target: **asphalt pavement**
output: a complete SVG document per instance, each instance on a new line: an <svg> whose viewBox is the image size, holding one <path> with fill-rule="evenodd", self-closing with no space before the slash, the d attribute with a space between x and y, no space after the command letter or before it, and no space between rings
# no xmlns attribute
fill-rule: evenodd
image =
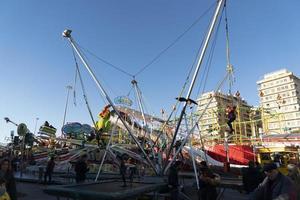
<svg viewBox="0 0 300 200"><path fill-rule="evenodd" d="M56 197L52 196L49 195L44 193L43 190L50 186L40 184L23 182L17 182L17 188L19 200L57 200ZM248 196L237 191L236 190L226 189L224 192L223 200L247 200ZM195 195L191 198L193 199L193 200L198 198ZM60 198L60 200L66 200L66 198ZM158 199L161 200L161 199L162 198Z"/></svg>

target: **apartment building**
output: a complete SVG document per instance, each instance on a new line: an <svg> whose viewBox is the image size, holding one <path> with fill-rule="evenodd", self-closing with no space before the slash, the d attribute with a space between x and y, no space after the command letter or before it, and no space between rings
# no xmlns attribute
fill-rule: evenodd
<svg viewBox="0 0 300 200"><path fill-rule="evenodd" d="M265 133L286 133L300 131L300 106L299 108L300 100L300 79L291 72L285 69L284 69L270 73L264 75L262 80L257 82L260 100L261 114L262 115L263 129Z"/></svg>
<svg viewBox="0 0 300 200"><path fill-rule="evenodd" d="M226 112L225 110L227 106L236 106L236 119L233 124L234 132L236 138L247 137L251 136L251 125L248 123L250 118L251 107L247 103L247 102L240 97L239 92L235 95L230 95L224 94L220 92L212 92L203 93L200 98L196 100L198 104L197 112L201 117L199 121L200 130L203 137L208 139L206 140L220 139L224 138L224 134L228 129Z"/></svg>

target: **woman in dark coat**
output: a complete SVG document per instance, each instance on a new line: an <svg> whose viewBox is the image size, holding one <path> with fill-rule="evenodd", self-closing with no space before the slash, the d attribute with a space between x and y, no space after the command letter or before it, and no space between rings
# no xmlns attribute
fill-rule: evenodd
<svg viewBox="0 0 300 200"><path fill-rule="evenodd" d="M49 179L48 183L51 183L52 177L53 172L55 165L54 157L52 156L48 162L47 164L46 171L44 177L44 183L47 184L47 177L49 178L48 181Z"/></svg>
<svg viewBox="0 0 300 200"><path fill-rule="evenodd" d="M248 166L248 168L244 168L242 171L242 178L244 189L248 194L254 191L260 183L264 180L264 176L263 176L262 172L260 172L258 168L255 168L255 165L253 161L249 161Z"/></svg>
<svg viewBox="0 0 300 200"><path fill-rule="evenodd" d="M12 168L9 160L7 159L5 159L1 162L0 173L4 178L6 182L6 188L7 192L12 200L17 200L17 196L16 185L14 175L12 171Z"/></svg>
<svg viewBox="0 0 300 200"><path fill-rule="evenodd" d="M85 154L83 155L82 155L80 159L76 162L75 166L76 178L76 183L82 183L84 182L86 178L86 174L89 170L89 167L88 169L86 161L87 159L87 155Z"/></svg>

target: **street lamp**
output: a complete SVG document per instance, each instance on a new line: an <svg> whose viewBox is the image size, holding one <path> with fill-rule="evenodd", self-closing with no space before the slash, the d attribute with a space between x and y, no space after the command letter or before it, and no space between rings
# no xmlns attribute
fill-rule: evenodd
<svg viewBox="0 0 300 200"><path fill-rule="evenodd" d="M35 125L34 134L36 134L37 123L39 119L37 116L35 120Z"/></svg>
<svg viewBox="0 0 300 200"><path fill-rule="evenodd" d="M15 125L16 126L17 126L19 125L9 119L10 118L6 117L3 119L7 122L5 123L9 123L9 122Z"/></svg>
<svg viewBox="0 0 300 200"><path fill-rule="evenodd" d="M7 122L6 123L10 122L10 119L7 117L6 117L3 119Z"/></svg>

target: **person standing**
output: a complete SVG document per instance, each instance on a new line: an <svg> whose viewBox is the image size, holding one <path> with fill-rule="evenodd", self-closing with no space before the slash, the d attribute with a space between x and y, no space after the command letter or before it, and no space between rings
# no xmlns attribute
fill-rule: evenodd
<svg viewBox="0 0 300 200"><path fill-rule="evenodd" d="M294 164L288 164L287 169L288 167L288 172L287 176L291 178L295 185L296 189L297 196L297 200L300 200L300 176L298 167Z"/></svg>
<svg viewBox="0 0 300 200"><path fill-rule="evenodd" d="M220 182L220 176L212 171L207 165L206 161L202 161L200 162L199 171L199 184L198 199L201 200L216 200L217 198L217 192L216 188L217 186Z"/></svg>
<svg viewBox="0 0 300 200"><path fill-rule="evenodd" d="M122 178L123 182L123 183L122 187L126 187L127 186L126 181L126 168L125 161L123 157L121 157L120 169L119 167L120 171L120 174Z"/></svg>
<svg viewBox="0 0 300 200"><path fill-rule="evenodd" d="M7 194L5 183L5 179L2 177L0 177L0 200L8 200L12 199L10 198L8 192Z"/></svg>
<svg viewBox="0 0 300 200"><path fill-rule="evenodd" d="M170 189L171 197L172 200L178 200L179 192L178 186L179 188L178 172L180 168L181 163L180 161L176 161L169 169L168 180L168 188Z"/></svg>
<svg viewBox="0 0 300 200"><path fill-rule="evenodd" d="M266 177L263 181L256 189L250 197L251 200L283 200L295 200L297 195L296 192L294 185L291 179L288 177L282 174L278 171L277 166L275 163L269 163L269 164L264 165L263 170L266 175Z"/></svg>
<svg viewBox="0 0 300 200"><path fill-rule="evenodd" d="M261 172L255 167L255 163L253 161L249 161L248 166L248 168L243 168L242 173L243 177L242 177L244 189L246 192L248 194L254 191L257 187L263 180L264 178Z"/></svg>
<svg viewBox="0 0 300 200"><path fill-rule="evenodd" d="M55 165L54 157L52 156L48 162L47 165L46 170L44 176L44 183L47 184L47 177L49 177L48 182L49 183L51 183L52 177L53 172Z"/></svg>
<svg viewBox="0 0 300 200"><path fill-rule="evenodd" d="M6 190L9 195L11 200L17 200L17 193L15 180L14 175L12 171L12 168L9 160L8 159L4 159L1 163L0 171L0 175L4 177L5 180Z"/></svg>
<svg viewBox="0 0 300 200"><path fill-rule="evenodd" d="M87 166L87 156L85 153L84 156L83 154L77 162L76 161L75 167L76 179L76 183L81 183L85 182L86 178L86 174L89 170L89 168Z"/></svg>

